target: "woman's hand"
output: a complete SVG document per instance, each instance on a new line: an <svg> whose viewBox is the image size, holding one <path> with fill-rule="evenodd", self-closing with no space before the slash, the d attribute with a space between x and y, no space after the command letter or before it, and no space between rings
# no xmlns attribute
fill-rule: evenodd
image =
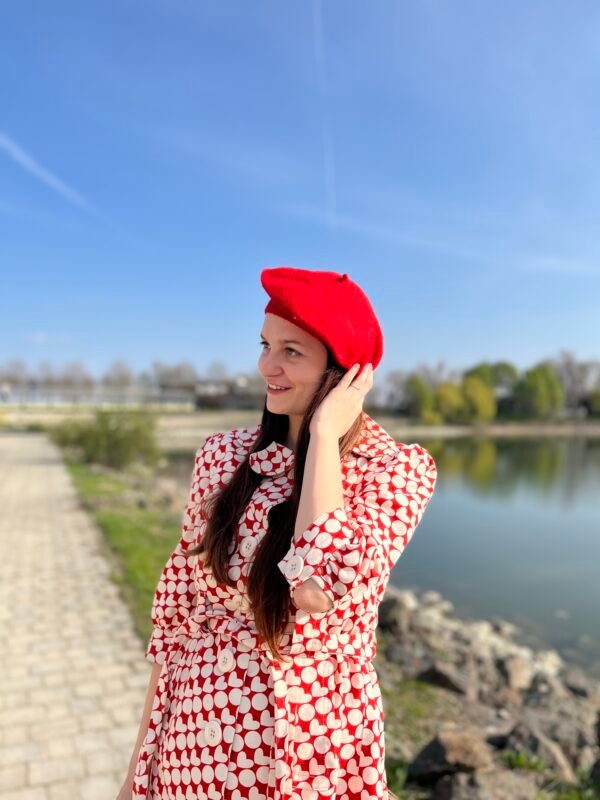
<svg viewBox="0 0 600 800"><path fill-rule="evenodd" d="M371 363L367 363L358 375L359 364L355 364L342 378L338 384L330 391L315 411L310 424L310 433L314 434L318 431L324 430L339 440L350 428L362 411L364 399L373 384L373 369Z"/></svg>

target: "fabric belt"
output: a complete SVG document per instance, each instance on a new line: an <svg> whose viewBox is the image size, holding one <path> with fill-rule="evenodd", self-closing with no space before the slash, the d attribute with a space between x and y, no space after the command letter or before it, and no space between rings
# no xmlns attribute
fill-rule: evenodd
<svg viewBox="0 0 600 800"><path fill-rule="evenodd" d="M251 622L235 616L228 612L196 607L195 611L180 624L171 638L158 682L147 734L140 749L134 779L132 800L147 800L152 779L151 771L153 759L172 698L170 674L186 651L183 646L191 638L212 634L225 641L234 640L239 651L261 651L269 660L274 692L274 738L271 753L271 763L275 774L267 794L268 800L289 800L293 789L297 790L300 785L320 800L334 794L341 742L341 735L331 736L332 748L321 755L315 751L317 762L312 758L310 774L307 766L297 762L293 771L294 720L297 715L298 701L293 698L298 687L291 688L286 675L296 659L336 659L335 675L339 681L349 678L348 660L355 660L365 663L371 660L366 656L352 655L322 647L318 650L305 650L303 641L294 641L295 621L290 622L281 637L279 648L285 660L276 661ZM322 675L316 670L316 680L322 685L316 689L312 687L313 696L332 696L331 675ZM318 721L321 731L315 735L330 736L338 723L341 728L341 720L335 719L333 726L330 713L326 725L325 714ZM212 788L215 797L225 796L225 780L218 779L215 772ZM237 659L231 672L244 684L246 670ZM230 764L231 744L223 739L220 744ZM230 708L229 713L234 715L234 721L228 720L227 726L236 725L238 709Z"/></svg>

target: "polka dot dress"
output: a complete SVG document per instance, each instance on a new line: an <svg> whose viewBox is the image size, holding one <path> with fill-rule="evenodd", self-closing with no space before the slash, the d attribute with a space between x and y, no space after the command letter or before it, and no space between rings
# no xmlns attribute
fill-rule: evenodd
<svg viewBox="0 0 600 800"><path fill-rule="evenodd" d="M383 800L387 800L382 700L373 661L375 655L378 609L392 569L415 531L436 485L436 466L430 454L418 444L399 444L365 412L361 439L342 462L344 505L320 515L293 543L277 566L292 590L311 577L334 604L330 610L312 614L298 609L289 621L279 645L286 659L275 660L258 637L246 591L247 577L255 550L265 532L269 509L291 496L295 452L276 441L259 451L250 453L260 426L215 433L198 450L179 543L167 561L158 582L152 606L153 628L145 658L162 666L145 739L138 754L132 800ZM218 584L199 556L186 556L186 550L200 540L206 523L199 509L202 497L223 488L243 461L263 477L240 520L236 545L229 559L229 573L236 587Z"/></svg>

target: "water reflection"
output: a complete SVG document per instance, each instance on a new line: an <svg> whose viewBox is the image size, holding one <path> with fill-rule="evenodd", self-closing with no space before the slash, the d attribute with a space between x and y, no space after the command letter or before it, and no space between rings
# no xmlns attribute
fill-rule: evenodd
<svg viewBox="0 0 600 800"><path fill-rule="evenodd" d="M598 496L600 472L600 441L581 438L563 439L531 439L495 440L480 438L461 438L450 440L425 440L421 442L432 454L446 482L455 478L469 485L473 492L491 493L497 497L502 496L509 497L527 487L531 491L544 498L551 496L561 503L574 501L593 492Z"/></svg>
<svg viewBox="0 0 600 800"><path fill-rule="evenodd" d="M435 458L439 474L437 490L415 535L392 573L391 583L420 590L435 588L454 603L458 615L468 618L508 618L524 631L520 640L536 647L553 647L570 660L578 661L600 676L600 441L585 438L491 439L473 437L447 440L433 438L419 440ZM193 452L170 458L168 469L182 484L188 484L193 464Z"/></svg>
<svg viewBox="0 0 600 800"><path fill-rule="evenodd" d="M417 533L393 571L392 583L417 588L436 588L455 604L458 615L469 617L504 617L523 628L523 640L535 647L553 646L565 657L583 664L600 676L600 440L580 438L500 439L467 438L450 440L430 439L421 441L437 461L439 476L437 489Z"/></svg>

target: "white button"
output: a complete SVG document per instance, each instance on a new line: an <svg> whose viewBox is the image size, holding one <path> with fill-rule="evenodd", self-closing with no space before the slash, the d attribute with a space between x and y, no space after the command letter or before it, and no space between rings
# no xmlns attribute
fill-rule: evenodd
<svg viewBox="0 0 600 800"><path fill-rule="evenodd" d="M313 779L312 783L312 787L315 792L328 795L332 792L334 788L331 783L329 779L326 775L318 775Z"/></svg>
<svg viewBox="0 0 600 800"><path fill-rule="evenodd" d="M216 745L220 743L222 738L222 733L220 724L216 720L212 720L207 723L204 729L204 734L207 744L212 745Z"/></svg>
<svg viewBox="0 0 600 800"><path fill-rule="evenodd" d="M240 553L246 557L252 556L257 544L256 540L251 536L246 536L242 541L240 547Z"/></svg>
<svg viewBox="0 0 600 800"><path fill-rule="evenodd" d="M234 668L235 661L235 657L233 652L230 648L225 648L219 652L218 660L218 664L220 668L223 672L227 672Z"/></svg>
<svg viewBox="0 0 600 800"><path fill-rule="evenodd" d="M303 569L304 565L304 561L302 557L298 555L293 555L289 560L286 569L286 574L288 578L293 579L300 575Z"/></svg>

